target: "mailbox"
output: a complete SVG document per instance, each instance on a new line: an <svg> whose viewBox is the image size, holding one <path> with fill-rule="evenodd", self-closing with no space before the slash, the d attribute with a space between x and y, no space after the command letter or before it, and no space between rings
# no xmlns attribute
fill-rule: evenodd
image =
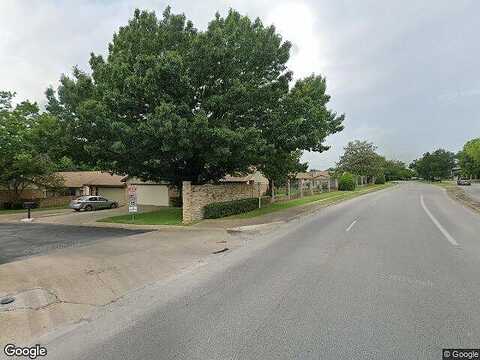
<svg viewBox="0 0 480 360"><path fill-rule="evenodd" d="M38 206L37 205L36 202L24 202L23 205L24 208L27 209L27 217L28 221L31 221L31 209L32 209Z"/></svg>
<svg viewBox="0 0 480 360"><path fill-rule="evenodd" d="M24 202L23 205L24 208L27 209L32 209L37 207L37 206L36 202Z"/></svg>

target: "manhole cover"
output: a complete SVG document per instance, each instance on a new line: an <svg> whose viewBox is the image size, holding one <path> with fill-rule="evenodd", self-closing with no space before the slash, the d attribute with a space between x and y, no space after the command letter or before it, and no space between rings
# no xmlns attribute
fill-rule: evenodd
<svg viewBox="0 0 480 360"><path fill-rule="evenodd" d="M15 298L11 297L8 297L0 299L0 304L2 305L6 305L14 302L15 300Z"/></svg>

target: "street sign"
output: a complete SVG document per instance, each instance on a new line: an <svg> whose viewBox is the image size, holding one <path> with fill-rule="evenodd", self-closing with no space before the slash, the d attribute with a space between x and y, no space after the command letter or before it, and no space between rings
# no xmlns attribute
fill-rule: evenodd
<svg viewBox="0 0 480 360"><path fill-rule="evenodd" d="M136 191L137 189L136 185L129 185L128 188L128 209L129 213L134 213L138 212L137 201L137 195Z"/></svg>

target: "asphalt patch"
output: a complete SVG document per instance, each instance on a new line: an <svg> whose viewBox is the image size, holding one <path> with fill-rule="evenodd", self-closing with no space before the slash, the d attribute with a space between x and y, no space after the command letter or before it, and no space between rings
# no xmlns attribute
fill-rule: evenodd
<svg viewBox="0 0 480 360"><path fill-rule="evenodd" d="M42 224L23 223L19 224L5 224L0 224L0 264L4 264L25 258L33 256L46 254L60 249L84 246L99 241L120 237L124 237L148 232L152 230L132 230L128 229L64 225Z"/></svg>

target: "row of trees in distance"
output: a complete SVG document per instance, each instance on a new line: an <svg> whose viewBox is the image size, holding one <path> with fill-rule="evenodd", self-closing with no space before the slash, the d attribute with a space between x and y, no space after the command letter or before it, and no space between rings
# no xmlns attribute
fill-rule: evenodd
<svg viewBox="0 0 480 360"><path fill-rule="evenodd" d="M389 160L377 153L377 148L373 143L366 141L361 141L357 140L348 143L344 149L344 151L336 165L335 171L337 174L350 173L357 176L365 177L371 182L384 183L385 181L400 180L407 180L414 176L413 171L407 167L404 162L397 160Z"/></svg>

